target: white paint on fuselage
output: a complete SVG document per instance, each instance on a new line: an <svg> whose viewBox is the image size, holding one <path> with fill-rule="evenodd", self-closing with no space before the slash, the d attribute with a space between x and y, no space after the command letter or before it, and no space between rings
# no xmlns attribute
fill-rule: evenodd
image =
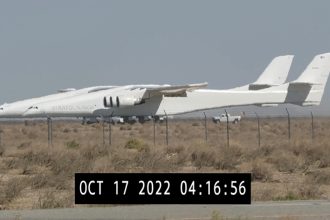
<svg viewBox="0 0 330 220"><path fill-rule="evenodd" d="M170 85L128 85L110 89L82 95L79 96L69 97L60 100L43 102L34 106L38 108L34 108L30 109L24 113L24 117L43 117L47 116L58 117L74 117L97 116L107 116L112 114L119 116L118 110L122 108L104 108L104 97L110 97L108 96L116 97L123 97L130 96L142 97L145 92L145 88L153 88L166 87Z"/></svg>
<svg viewBox="0 0 330 220"><path fill-rule="evenodd" d="M58 93L44 96L36 98L27 99L19 101L18 101L1 106L2 110L0 110L0 117L11 118L17 118L22 117L27 110L31 107L43 102L50 101L54 101L67 98L76 96L84 94L86 94L91 91L96 90L107 88L111 88L111 86L97 86L93 87L90 87L63 93Z"/></svg>
<svg viewBox="0 0 330 220"><path fill-rule="evenodd" d="M47 102L39 104L37 109L31 109L24 115L26 116L43 117L46 112L49 116L58 117L87 116L107 116L111 115L116 116L129 116L134 115L139 116L156 115L173 114L177 114L196 111L200 110L217 108L230 106L271 103L284 103L286 98L288 85L287 85L276 91L267 89L260 91L239 91L217 90L209 90L203 89L187 92L187 97L167 97L155 96L148 99L142 104L129 107L120 107L106 108L104 107L103 98L107 96L119 97L132 96L142 97L146 90L132 90L132 86L126 86L113 89L75 97L68 98L54 102Z"/></svg>
<svg viewBox="0 0 330 220"><path fill-rule="evenodd" d="M133 116L164 115L165 113L170 115L217 108L233 106L239 106L261 104L271 104L294 103L300 104L305 102L308 104L309 100L318 100L314 97L321 97L320 93L323 92L322 88L308 91L307 97L296 95L292 97L288 96L289 84L283 85L262 90L252 91L215 90L203 89L187 92L187 97L170 97L154 96L149 99L147 98L143 104L127 107L119 107L108 108L104 107L103 99L108 96L117 97L142 97L145 93L145 89L137 89L132 86L125 86L112 89L64 99L53 102L45 102L38 105L38 109L31 109L25 113L25 117L42 117L46 116L57 117L98 116ZM304 88L295 88L300 95Z"/></svg>

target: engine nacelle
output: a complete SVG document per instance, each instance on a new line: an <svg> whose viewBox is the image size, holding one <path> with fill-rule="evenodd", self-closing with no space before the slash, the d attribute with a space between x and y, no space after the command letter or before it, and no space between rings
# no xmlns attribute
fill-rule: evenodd
<svg viewBox="0 0 330 220"><path fill-rule="evenodd" d="M116 107L127 107L137 105L142 103L142 99L141 98L129 97L118 97L117 95L116 100Z"/></svg>
<svg viewBox="0 0 330 220"><path fill-rule="evenodd" d="M111 97L104 97L103 101L104 107L112 108L113 107L119 107L117 108L123 107L127 107L136 105L144 103L142 98L130 97L121 97L117 96L115 97L109 96Z"/></svg>
<svg viewBox="0 0 330 220"><path fill-rule="evenodd" d="M104 107L113 107L113 99L110 95L110 97L104 97L103 101Z"/></svg>

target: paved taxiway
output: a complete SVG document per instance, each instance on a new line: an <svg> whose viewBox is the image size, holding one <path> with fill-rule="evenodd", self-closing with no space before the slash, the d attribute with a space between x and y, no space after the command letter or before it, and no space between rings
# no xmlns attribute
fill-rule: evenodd
<svg viewBox="0 0 330 220"><path fill-rule="evenodd" d="M258 202L251 205L138 205L124 206L102 207L94 207L90 208L82 207L78 207L70 209L31 210L15 211L0 211L0 219L129 219L186 219L184 220L211 219L214 215L213 219L287 219L330 219L330 201L288 201L284 202Z"/></svg>

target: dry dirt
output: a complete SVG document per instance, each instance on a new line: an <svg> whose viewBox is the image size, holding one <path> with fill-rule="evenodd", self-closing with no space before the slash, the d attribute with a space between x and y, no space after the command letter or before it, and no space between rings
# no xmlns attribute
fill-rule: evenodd
<svg viewBox="0 0 330 220"><path fill-rule="evenodd" d="M16 123L0 122L1 139L0 154L0 209L23 209L69 207L74 207L73 180L75 172L252 172L253 181L252 186L252 199L256 201L275 200L320 199L330 199L330 118L316 118L314 124L314 139L312 140L310 119L296 118L291 119L291 140L288 140L287 120L283 118L272 119L266 118L260 120L261 140L261 147L258 146L258 138L257 120L244 119L238 124L230 124L230 146L227 147L226 124L215 124L208 120L208 141L205 142L204 120L191 120L169 121L169 143L167 147L165 139L166 130L165 123L156 123L156 145L153 138L153 123L126 125L112 125L112 143L109 147L109 138L108 125L105 125L105 143L103 143L102 124L82 125L77 122L53 121L53 146L48 146L47 137L47 125L45 121L29 121Z"/></svg>

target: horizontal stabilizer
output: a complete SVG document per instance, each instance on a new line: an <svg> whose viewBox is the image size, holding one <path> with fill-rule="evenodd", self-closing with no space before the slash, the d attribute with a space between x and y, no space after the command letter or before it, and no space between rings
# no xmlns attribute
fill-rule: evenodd
<svg viewBox="0 0 330 220"><path fill-rule="evenodd" d="M323 85L320 83L316 83L306 82L302 82L294 81L289 83L291 84L289 85L297 85L308 86L319 85Z"/></svg>

